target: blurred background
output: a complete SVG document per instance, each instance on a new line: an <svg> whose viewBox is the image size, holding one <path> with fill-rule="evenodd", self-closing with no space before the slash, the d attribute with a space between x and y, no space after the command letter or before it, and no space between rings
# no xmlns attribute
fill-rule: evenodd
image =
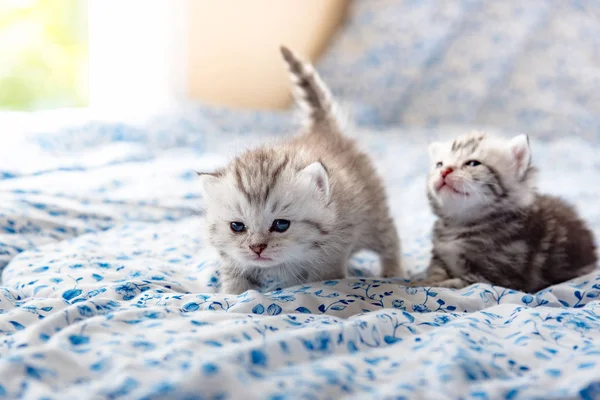
<svg viewBox="0 0 600 400"><path fill-rule="evenodd" d="M0 108L8 110L33 110L69 107L160 107L191 99L201 100L208 103L251 108L280 108L288 103L287 79L277 48L283 42L312 60L319 54L343 19L348 0L340 0L225 1L217 2L186 0L1 0L0 12Z"/></svg>
<svg viewBox="0 0 600 400"><path fill-rule="evenodd" d="M190 103L253 110L282 109L289 105L289 82L277 48L284 43L317 65L328 86L351 109L355 122L373 127L402 126L436 127L449 125L495 127L510 131L523 131L544 136L557 134L600 135L600 2L596 0L502 0L336 0L222 1L184 0L4 0L0 1L0 109L24 111L79 107L132 113L137 110L154 110Z"/></svg>
<svg viewBox="0 0 600 400"><path fill-rule="evenodd" d="M0 108L12 110L29 110L64 107L83 106L88 104L88 29L87 2L78 0L61 0L57 1L39 0L3 0L0 4L0 69Z"/></svg>

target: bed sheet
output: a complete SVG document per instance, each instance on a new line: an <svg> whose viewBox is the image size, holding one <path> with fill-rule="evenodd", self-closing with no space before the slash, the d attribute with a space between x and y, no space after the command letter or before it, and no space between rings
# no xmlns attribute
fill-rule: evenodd
<svg viewBox="0 0 600 400"><path fill-rule="evenodd" d="M0 398L170 398L224 399L229 398L441 398L578 398L591 399L600 397L600 276L598 272L535 294L526 294L488 285L476 285L460 290L404 287L402 280L377 280L378 259L365 252L351 259L352 278L234 296L217 292L219 284L218 262L202 237L202 200L194 170L212 169L243 148L277 139L277 128L260 135L212 127L198 113L144 126L105 123L22 136L0 159L0 259L3 269L0 293ZM392 208L400 230L406 269L417 274L427 265L432 218L425 199L426 143L436 136L453 136L465 128L449 126L441 130L349 130L373 156L388 185ZM572 201L600 236L600 210L597 206L600 144L578 138L563 138L550 141L533 140L534 161L540 168L540 189Z"/></svg>

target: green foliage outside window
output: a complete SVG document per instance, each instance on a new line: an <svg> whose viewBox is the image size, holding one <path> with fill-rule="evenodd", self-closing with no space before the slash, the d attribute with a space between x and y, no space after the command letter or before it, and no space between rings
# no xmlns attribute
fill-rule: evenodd
<svg viewBox="0 0 600 400"><path fill-rule="evenodd" d="M0 0L0 109L9 110L28 110L83 106L87 104L87 57L88 53L86 0Z"/></svg>

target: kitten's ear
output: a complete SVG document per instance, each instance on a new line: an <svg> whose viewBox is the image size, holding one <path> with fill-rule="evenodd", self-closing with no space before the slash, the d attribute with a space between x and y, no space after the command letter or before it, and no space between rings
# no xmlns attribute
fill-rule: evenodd
<svg viewBox="0 0 600 400"><path fill-rule="evenodd" d="M209 194L214 186L218 181L222 174L218 172L202 172L196 171L196 172L200 179L202 184L203 190L205 195Z"/></svg>
<svg viewBox="0 0 600 400"><path fill-rule="evenodd" d="M510 140L509 145L512 157L513 157L517 178L522 179L529 167L531 162L531 153L528 136L523 134L524 135L519 135Z"/></svg>
<svg viewBox="0 0 600 400"><path fill-rule="evenodd" d="M432 142L428 147L428 152L430 159L434 160L438 158L441 150L443 146L443 143L439 142Z"/></svg>
<svg viewBox="0 0 600 400"><path fill-rule="evenodd" d="M314 162L306 167L300 171L300 175L309 185L314 192L327 203L329 202L330 198L330 189L327 170L321 162Z"/></svg>

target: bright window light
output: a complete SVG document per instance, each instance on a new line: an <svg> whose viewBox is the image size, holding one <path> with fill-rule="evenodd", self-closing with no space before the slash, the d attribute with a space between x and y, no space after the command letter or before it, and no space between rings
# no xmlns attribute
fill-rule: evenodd
<svg viewBox="0 0 600 400"><path fill-rule="evenodd" d="M88 102L88 79L87 0L1 0L0 8L0 110L35 110L85 106Z"/></svg>

